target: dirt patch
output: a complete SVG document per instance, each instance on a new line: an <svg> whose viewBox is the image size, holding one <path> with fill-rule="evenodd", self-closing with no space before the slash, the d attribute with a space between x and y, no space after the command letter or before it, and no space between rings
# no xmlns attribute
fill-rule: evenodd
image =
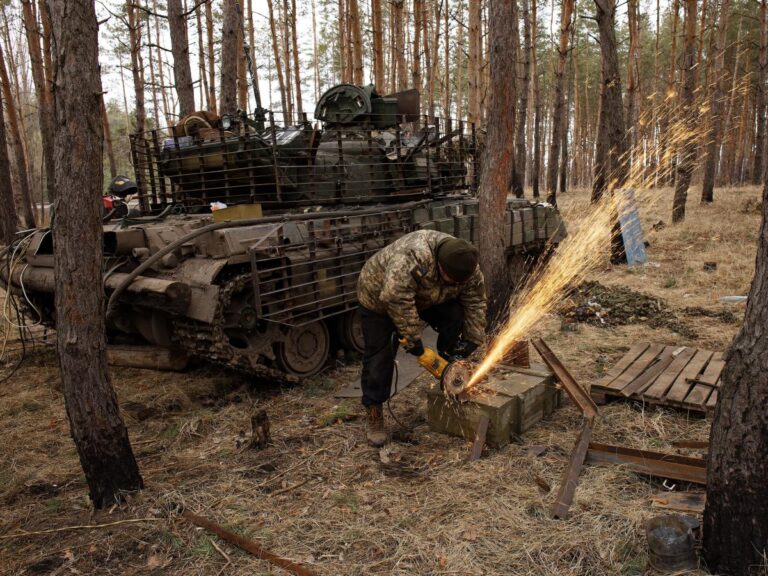
<svg viewBox="0 0 768 576"><path fill-rule="evenodd" d="M583 283L574 290L561 310L561 314L566 324L585 323L603 327L613 327L646 322L652 328L666 328L688 338L694 339L698 336L695 330L678 318L663 299L620 286L606 286L598 282L591 281ZM709 315L707 310L704 315Z"/></svg>

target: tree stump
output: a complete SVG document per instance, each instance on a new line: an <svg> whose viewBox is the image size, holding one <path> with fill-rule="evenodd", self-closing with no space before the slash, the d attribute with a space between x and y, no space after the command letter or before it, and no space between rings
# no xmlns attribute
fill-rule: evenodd
<svg viewBox="0 0 768 576"><path fill-rule="evenodd" d="M266 447L270 440L270 425L268 416L266 410L262 409L251 416L252 435L249 448L258 449L262 449Z"/></svg>

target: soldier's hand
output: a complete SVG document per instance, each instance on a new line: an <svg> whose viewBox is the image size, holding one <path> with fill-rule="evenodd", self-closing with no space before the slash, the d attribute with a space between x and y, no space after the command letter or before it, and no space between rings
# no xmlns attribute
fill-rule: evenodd
<svg viewBox="0 0 768 576"><path fill-rule="evenodd" d="M424 354L425 350L424 346L421 340L417 340L410 343L406 347L406 352L415 356L418 357Z"/></svg>
<svg viewBox="0 0 768 576"><path fill-rule="evenodd" d="M472 342L460 340L456 345L453 350L453 356L460 358L466 358L470 356L478 347L478 345Z"/></svg>

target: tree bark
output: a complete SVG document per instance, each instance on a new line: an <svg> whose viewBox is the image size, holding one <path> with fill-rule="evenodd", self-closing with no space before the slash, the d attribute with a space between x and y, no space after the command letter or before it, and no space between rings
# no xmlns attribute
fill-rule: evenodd
<svg viewBox="0 0 768 576"><path fill-rule="evenodd" d="M391 0L390 5L390 15L394 22L394 67L396 71L396 91L401 91L407 89L407 71L405 55L403 12L404 12L404 0Z"/></svg>
<svg viewBox="0 0 768 576"><path fill-rule="evenodd" d="M212 2L205 2L206 27L207 33L207 42L208 72L209 76L208 80L209 88L209 110L217 114L218 106L216 97L215 82L215 69L214 46L214 31L212 9ZM271 7L271 0L269 0L270 4Z"/></svg>
<svg viewBox="0 0 768 576"><path fill-rule="evenodd" d="M714 50L714 54L716 61L714 68L714 81L710 81L711 91L709 129L703 178L701 201L707 203L714 202L714 185L719 156L719 150L722 143L722 118L721 109L724 96L725 70L725 52L728 30L729 10L730 0L721 0L719 16L712 21L717 28ZM763 1L761 6L765 7L765 0Z"/></svg>
<svg viewBox="0 0 768 576"><path fill-rule="evenodd" d="M532 39L531 50L531 69L533 85L534 110L533 149L533 156L531 176L532 192L534 198L540 198L540 193L539 188L540 182L541 152L542 150L541 133L542 102L541 98L537 59L537 32L538 28L537 17L537 2L534 0L531 3L531 19L530 17Z"/></svg>
<svg viewBox="0 0 768 576"><path fill-rule="evenodd" d="M303 112L303 108L301 84L301 71L297 37L296 18L296 0L291 0L290 23L292 45L294 78L294 88L297 116L298 121L302 121ZM356 50L355 55L356 61L359 55L359 83L356 69L355 74L355 83L363 84L362 59L362 53L357 52L361 50L360 43L360 28L359 21L356 20ZM354 0L355 18L358 18L356 0Z"/></svg>
<svg viewBox="0 0 768 576"><path fill-rule="evenodd" d="M679 222L684 220L688 188L690 184L695 158L695 140L694 135L696 123L694 104L696 44L696 0L684 0L685 26L685 44L683 54L683 70L684 78L682 96L681 121L688 133L683 138L679 162L677 168L676 181L672 215L672 222Z"/></svg>
<svg viewBox="0 0 768 576"><path fill-rule="evenodd" d="M32 198L28 179L29 173L27 161L24 151L23 138L18 122L18 113L11 89L10 80L8 75L3 52L0 48L0 82L2 86L2 94L7 112L7 120L13 142L14 155L19 184L19 195L21 202L20 208L24 217L24 223L27 228L32 228L36 227ZM7 163L7 150L1 142L1 145ZM3 134L2 139L4 143L7 142L3 126ZM16 210L14 206L14 218L16 218ZM0 186L4 186L1 181ZM14 232L16 219L14 222Z"/></svg>
<svg viewBox="0 0 768 576"><path fill-rule="evenodd" d="M126 8L128 16L130 47L133 79L135 96L135 119L136 125L135 129L138 134L145 130L146 115L144 98L143 61L141 51L141 21L137 14L138 7L131 0L127 0L127 4Z"/></svg>
<svg viewBox="0 0 768 576"><path fill-rule="evenodd" d="M171 46L174 64L173 69L176 89L179 101L180 117L183 117L195 111L195 104L194 91L189 54L189 45L187 23L181 0L167 0L169 29L170 33Z"/></svg>
<svg viewBox="0 0 768 576"><path fill-rule="evenodd" d="M490 75L491 81L488 111L494 121L488 124L486 140L481 165L479 200L481 231L479 242L482 269L485 279L488 298L488 319L490 328L501 320L507 305L510 287L510 279L505 256L504 221L509 216L505 206L514 156L514 143L510 135L514 134L516 99L515 72L517 59L515 42L509 31L510 27L517 24L515 3L507 0L489 0L489 37Z"/></svg>
<svg viewBox="0 0 768 576"><path fill-rule="evenodd" d="M29 51L30 64L38 103L38 115L45 167L46 181L46 192L49 203L53 201L55 189L54 184L54 176L53 125L51 93L45 79L45 74L36 17L32 0L22 0L22 13Z"/></svg>
<svg viewBox="0 0 768 576"><path fill-rule="evenodd" d="M768 400L768 380L764 377L768 369L768 298L768 183L763 189L763 217L758 243L755 271L742 327L728 351L711 432L707 476L707 500L704 515L704 556L710 571L727 576L757 575L764 573L768 539L768 499L765 492L768 481L768 421L765 410Z"/></svg>
<svg viewBox="0 0 768 576"><path fill-rule="evenodd" d="M630 39L629 44L627 74L627 118L629 158L627 163L630 167L635 160L634 156L637 152L640 139L640 95L639 86L640 82L639 63L640 48L639 8L639 0L628 0L628 18Z"/></svg>
<svg viewBox="0 0 768 576"><path fill-rule="evenodd" d="M481 120L480 99L480 84L481 80L480 67L480 51L481 47L480 28L481 15L482 9L480 0L469 0L469 18L467 71L468 113L468 121L478 126L478 128Z"/></svg>
<svg viewBox="0 0 768 576"><path fill-rule="evenodd" d="M104 140L106 152L110 168L110 178L114 178L118 175L117 170L116 161L113 149L111 130L107 111L103 95L102 93L100 101L100 108L104 134Z"/></svg>
<svg viewBox="0 0 768 576"><path fill-rule="evenodd" d="M124 492L138 490L143 484L107 369L105 327L103 315L101 197L103 170L101 146L103 135L99 105L102 91L98 60L98 27L93 2L85 0L50 0L56 50L54 67L55 99L55 179L58 200L57 221L54 230L54 257L56 282L57 342L65 403L72 433L95 507L100 508L119 500Z"/></svg>
<svg viewBox="0 0 768 576"><path fill-rule="evenodd" d="M278 43L278 38L276 30L276 23L273 4L273 0L267 0L273 53L278 81L278 85L281 99L281 110L284 118L288 117L288 110L286 96L285 83L283 75L283 70L281 62L280 51Z"/></svg>
<svg viewBox="0 0 768 576"><path fill-rule="evenodd" d="M424 0L413 0L414 31L412 49L411 81L414 88L422 92L421 63L421 34L423 26L423 22L422 13L424 9Z"/></svg>
<svg viewBox="0 0 768 576"><path fill-rule="evenodd" d="M221 78L219 102L220 108L220 114L230 114L237 112L237 68L238 48L237 43L239 35L239 17L235 0L225 0L223 4L223 19L221 49Z"/></svg>
<svg viewBox="0 0 768 576"><path fill-rule="evenodd" d="M198 3L195 8L196 23L198 46L198 50L197 54L198 60L198 70L200 79L199 88L200 106L210 110L211 108L210 94L208 86L208 79L206 67L206 60L204 48L205 46L201 11L201 7Z"/></svg>
<svg viewBox="0 0 768 576"><path fill-rule="evenodd" d="M552 120L553 125L547 174L547 202L556 205L558 178L558 164L565 125L565 94L564 90L565 74L574 8L575 8L575 0L562 0L560 34L557 63L554 82L554 98Z"/></svg>
<svg viewBox="0 0 768 576"><path fill-rule="evenodd" d="M386 79L384 62L383 39L383 22L381 4L381 0L372 0L371 5L371 19L373 39L373 69L374 83L377 89L383 91L386 89Z"/></svg>
<svg viewBox="0 0 768 576"><path fill-rule="evenodd" d="M18 221L12 184L5 128L5 123L2 104L0 107L0 233L3 244L9 246L13 243L18 226ZM20 180L26 177L26 173L20 173Z"/></svg>
<svg viewBox="0 0 768 576"><path fill-rule="evenodd" d="M765 90L766 74L768 70L768 13L766 0L761 0L760 7L760 34L759 57L756 94L756 127L752 182L758 184L764 180L764 167L766 112Z"/></svg>
<svg viewBox="0 0 768 576"><path fill-rule="evenodd" d="M600 96L600 117L595 159L595 179L592 195L592 202L598 201L606 191L610 192L614 189L622 186L626 175L626 138L621 81L615 33L615 20L616 4L615 0L595 0L600 42L601 56L602 82Z"/></svg>
<svg viewBox="0 0 768 576"><path fill-rule="evenodd" d="M357 0L349 0L349 15L352 34L353 49L352 72L353 82L358 85L362 85L364 80L363 73L362 39L360 18L358 4ZM298 60L295 64L297 80L296 78L297 87L299 81L298 64ZM294 34L294 52L297 52L296 39ZM293 20L295 33L295 14ZM292 0L294 7L295 12L295 0Z"/></svg>
<svg viewBox="0 0 768 576"><path fill-rule="evenodd" d="M513 169L512 189L516 197L520 198L524 197L524 191L526 172L526 132L530 86L532 40L531 39L531 18L529 8L529 0L521 0L521 5L523 24L523 46L522 73L518 111L516 123L515 151L515 159Z"/></svg>

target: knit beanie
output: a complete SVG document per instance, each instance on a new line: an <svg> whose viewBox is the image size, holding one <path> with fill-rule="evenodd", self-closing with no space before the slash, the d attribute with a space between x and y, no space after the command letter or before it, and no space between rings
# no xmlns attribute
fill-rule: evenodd
<svg viewBox="0 0 768 576"><path fill-rule="evenodd" d="M462 239L451 237L440 242L437 248L437 259L440 266L446 275L452 280L456 282L463 282L469 279L474 272L478 264L479 254L477 249L473 245Z"/></svg>

